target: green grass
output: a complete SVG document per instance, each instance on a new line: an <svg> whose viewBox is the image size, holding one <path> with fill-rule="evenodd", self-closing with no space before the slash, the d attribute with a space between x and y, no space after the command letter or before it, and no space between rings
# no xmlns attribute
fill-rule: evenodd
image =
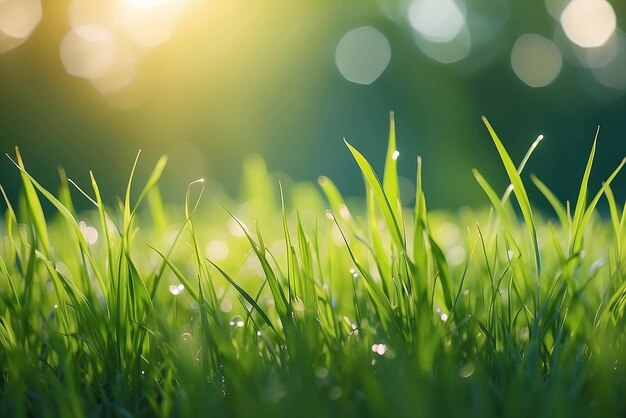
<svg viewBox="0 0 626 418"><path fill-rule="evenodd" d="M203 195L203 181L194 181L188 187L184 207L163 206L157 186L167 160L162 158L143 187L137 188L132 169L127 191L115 207L105 207L94 174L89 185L76 185L61 172L61 187L54 195L29 175L18 151L13 159L23 184L20 200L7 203L0 249L0 416L7 417L131 417L255 417L377 417L529 417L625 416L626 412L626 315L626 207L616 201L610 187L624 161L597 191L587 190L596 145L594 141L575 205L561 203L544 183L532 176L532 186L523 170L538 141L517 167L486 119L485 124L502 161L510 188L498 193L476 169L474 174L492 209L446 213L428 211L418 157L414 208L402 207L398 183L395 129L393 117L382 181L363 155L345 142L365 180L365 201L348 205L330 179L321 176L319 189L309 184L277 185L257 157L245 163L243 195L238 199ZM555 211L543 215L529 201L526 187L537 187ZM72 199L86 199L94 209L77 215ZM595 208L603 198L608 204L610 217L600 218ZM42 202L55 208L55 214L45 218Z"/></svg>

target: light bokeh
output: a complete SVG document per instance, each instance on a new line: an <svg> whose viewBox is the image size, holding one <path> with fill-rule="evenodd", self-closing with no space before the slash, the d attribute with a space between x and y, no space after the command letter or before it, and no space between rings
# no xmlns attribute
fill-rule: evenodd
<svg viewBox="0 0 626 418"><path fill-rule="evenodd" d="M616 29L616 17L615 12L611 4L605 0L572 0L565 8L559 17L564 30L570 40L579 46L586 48L598 47L603 45L610 37Z"/></svg>
<svg viewBox="0 0 626 418"><path fill-rule="evenodd" d="M426 39L433 42L449 42L455 39L465 25L465 17L457 3L453 0L414 0L409 7L409 20L413 28L422 36Z"/></svg>
<svg viewBox="0 0 626 418"><path fill-rule="evenodd" d="M286 188L290 187L286 177L314 180L321 174L330 177L349 195L361 194L361 180L344 148L342 137L347 138L380 168L388 127L387 114L392 110L397 113L400 175L407 191L415 180L415 155L423 155L426 186L432 193L432 205L453 205L480 200L470 170L474 167L497 170L494 156L485 151L483 113L491 120L515 158L524 154L529 142L541 132L549 139L536 154L541 164L530 168L569 200L567 175L550 163L566 155L575 159L587 131L606 126L609 155L598 165L610 168L612 156L623 155L624 144L615 133L626 128L623 115L626 110L626 44L622 30L625 7L602 0L545 0L541 2L514 0L370 0L349 6L331 2L277 0L269 4L245 0L0 0L0 97L3 152L11 152L18 143L37 171L63 164L75 176L93 169L109 182L102 187L118 192L127 182L127 170L138 148L144 149L145 171L160 154L169 154L170 167L165 179L173 179L163 192L166 199L178 200L190 179L203 177L231 192L238 189L245 155L262 154L270 171L278 171ZM415 197L407 193L403 201L409 203ZM2 178L11 178L7 167Z"/></svg>
<svg viewBox="0 0 626 418"><path fill-rule="evenodd" d="M336 49L335 58L337 66L342 75L349 81L359 84L367 85L372 83L380 76L387 66L391 58L391 49L389 43L384 35L379 31L372 27L367 26L354 29L345 34L340 40Z"/></svg>
<svg viewBox="0 0 626 418"><path fill-rule="evenodd" d="M551 41L539 35L533 34L524 34L517 39L512 49L511 56L511 63L514 73L525 83L531 87L544 87L553 82L560 72L562 64L562 56L557 46Z"/></svg>
<svg viewBox="0 0 626 418"><path fill-rule="evenodd" d="M471 35L467 26L463 25L460 30L454 38L448 41L442 42L433 41L420 36L415 36L415 41L420 50L426 55L436 61L444 64L448 64L456 62L468 57L471 51Z"/></svg>
<svg viewBox="0 0 626 418"><path fill-rule="evenodd" d="M41 0L0 0L0 53L6 52L16 47L25 42L38 24L42 17L42 13Z"/></svg>

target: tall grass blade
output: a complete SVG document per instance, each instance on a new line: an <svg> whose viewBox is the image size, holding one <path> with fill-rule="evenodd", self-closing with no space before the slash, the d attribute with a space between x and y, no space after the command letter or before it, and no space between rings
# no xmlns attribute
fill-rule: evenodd
<svg viewBox="0 0 626 418"><path fill-rule="evenodd" d="M530 203L524 186L520 176L515 166L508 153L487 119L483 116L483 120L497 149L510 181L513 186L513 190L520 208L532 240L535 254L535 261L537 272L537 281L541 275L542 266L541 265L541 256L539 252L539 247L535 223Z"/></svg>

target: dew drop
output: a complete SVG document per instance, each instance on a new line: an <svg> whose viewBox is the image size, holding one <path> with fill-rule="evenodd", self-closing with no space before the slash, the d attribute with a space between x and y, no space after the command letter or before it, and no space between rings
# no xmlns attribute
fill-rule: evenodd
<svg viewBox="0 0 626 418"><path fill-rule="evenodd" d="M180 285L170 285L169 287L169 291L172 295L177 296L184 291L185 288L183 284L178 284Z"/></svg>
<svg viewBox="0 0 626 418"><path fill-rule="evenodd" d="M379 355L383 355L387 352L388 348L385 344L384 344L378 343L380 344L376 344L372 345L371 350Z"/></svg>
<svg viewBox="0 0 626 418"><path fill-rule="evenodd" d="M475 366L471 363L466 363L459 371L459 376L462 378L468 378L473 374L475 370Z"/></svg>

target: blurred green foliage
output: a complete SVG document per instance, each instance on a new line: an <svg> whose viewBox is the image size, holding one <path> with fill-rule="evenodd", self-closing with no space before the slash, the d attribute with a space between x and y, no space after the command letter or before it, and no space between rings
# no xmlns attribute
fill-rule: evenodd
<svg viewBox="0 0 626 418"><path fill-rule="evenodd" d="M232 192L238 187L243 158L260 153L271 172L283 172L297 180L314 180L320 173L332 177L346 195L363 195L359 174L347 169L351 159L340 141L345 137L366 155L378 169L383 165L388 111L395 111L398 122L398 149L403 162L399 176L413 180L415 155L424 156L425 187L433 207L453 207L484 202L471 174L471 167L481 167L487 175L499 173L494 150L486 146L487 133L479 117L487 115L517 161L539 133L546 137L529 167L563 199L575 199L579 174L597 126L601 125L597 170L590 182L597 186L626 153L626 102L622 91L603 87L576 58L545 2L468 0L455 3L463 10L473 43L469 56L455 63L442 64L429 57L416 45L416 33L408 18L409 1L304 2L187 1L174 34L167 42L144 53L134 84L141 90L135 107L116 108L87 81L67 74L58 50L72 24L69 14L73 1L43 2L43 17L26 43L0 56L0 151L6 152L19 145L32 172L49 187L57 183L56 165L63 165L71 178L86 185L88 168L96 171L106 192L121 191L134 155L140 147L148 158L168 153L170 163L163 190L164 199L180 202L186 183L203 176ZM348 82L337 69L335 53L338 42L347 31L364 26L374 27L388 40L392 58L378 79L367 86ZM518 36L530 32L553 40L563 55L563 69L548 87L534 89L521 82L511 67L511 50ZM0 163L0 174L11 195L17 193L10 163ZM622 3L613 2L619 29L626 12ZM618 201L626 194L624 182L614 186ZM546 0L551 7L565 2Z"/></svg>

